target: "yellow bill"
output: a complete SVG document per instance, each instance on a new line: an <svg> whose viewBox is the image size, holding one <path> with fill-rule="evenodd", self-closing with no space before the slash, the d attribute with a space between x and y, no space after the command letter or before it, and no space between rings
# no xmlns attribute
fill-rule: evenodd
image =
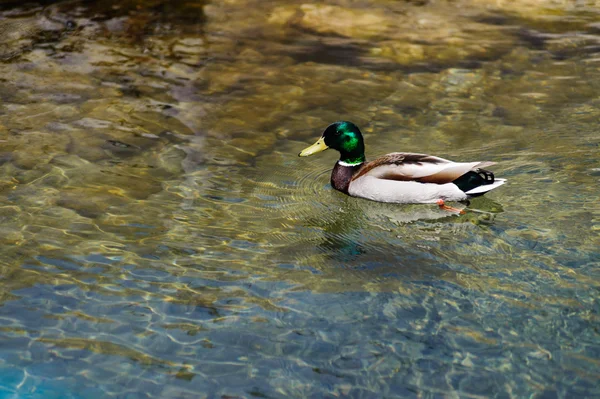
<svg viewBox="0 0 600 399"><path fill-rule="evenodd" d="M316 143L306 148L299 153L300 158L301 157L306 157L325 150L329 148L325 143L324 139L322 136Z"/></svg>

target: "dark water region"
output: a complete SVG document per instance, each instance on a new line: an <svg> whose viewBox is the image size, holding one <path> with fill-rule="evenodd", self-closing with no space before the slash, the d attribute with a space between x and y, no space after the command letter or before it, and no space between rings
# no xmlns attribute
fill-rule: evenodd
<svg viewBox="0 0 600 399"><path fill-rule="evenodd" d="M134 1L0 2L0 398L551 398L600 397L600 130L600 3L526 0L386 1ZM459 161L496 161L493 171L510 183L470 203L464 216L449 215L433 205L385 205L345 196L331 189L328 175L338 155L330 151L311 158L297 158L297 153L316 139L330 122L343 119L355 121L365 134L368 157L394 151L426 152Z"/></svg>

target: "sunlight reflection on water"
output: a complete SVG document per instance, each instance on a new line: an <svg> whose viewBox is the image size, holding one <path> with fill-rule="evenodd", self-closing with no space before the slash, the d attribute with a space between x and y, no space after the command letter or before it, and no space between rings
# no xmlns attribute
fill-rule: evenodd
<svg viewBox="0 0 600 399"><path fill-rule="evenodd" d="M598 395L600 230L597 127L599 94L597 7L494 2L418 3L368 1L362 5L297 4L293 1L261 2L239 2L92 2L60 2L38 5L0 4L0 32L14 32L0 37L0 285L0 398L394 397L592 397ZM433 205L385 205L343 196L328 185L335 155L332 151L303 160L296 153L319 136L326 125L341 118L356 121L365 133L368 157L392 151L427 152L456 160L496 160L494 171L510 183L470 203L464 216L448 215ZM65 30L67 20L78 27Z"/></svg>

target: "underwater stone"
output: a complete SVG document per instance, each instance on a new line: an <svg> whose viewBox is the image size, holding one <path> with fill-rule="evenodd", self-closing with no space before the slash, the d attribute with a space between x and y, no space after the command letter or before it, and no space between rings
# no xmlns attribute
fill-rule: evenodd
<svg viewBox="0 0 600 399"><path fill-rule="evenodd" d="M373 37L385 33L392 25L389 17L381 11L368 11L364 9L355 9L329 5L319 4L302 4L300 8L278 7L272 12L269 22L277 24L296 24L302 27L319 33L334 34L348 37L363 38Z"/></svg>
<svg viewBox="0 0 600 399"><path fill-rule="evenodd" d="M443 72L444 76L442 77L441 82L445 87L445 91L450 92L465 93L480 84L484 76L481 70L477 71L463 69L451 68Z"/></svg>
<svg viewBox="0 0 600 399"><path fill-rule="evenodd" d="M12 228L4 226L0 226L0 243L4 245L16 245L23 241L24 237L20 229Z"/></svg>
<svg viewBox="0 0 600 399"><path fill-rule="evenodd" d="M406 65L422 60L427 56L423 45L415 44L402 41L396 41L394 42L387 42L383 43L378 47L371 49L371 55L379 56L391 59L399 64Z"/></svg>

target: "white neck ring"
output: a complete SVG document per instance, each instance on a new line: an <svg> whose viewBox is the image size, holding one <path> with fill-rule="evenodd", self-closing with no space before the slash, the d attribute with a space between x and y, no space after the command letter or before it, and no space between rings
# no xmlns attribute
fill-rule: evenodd
<svg viewBox="0 0 600 399"><path fill-rule="evenodd" d="M352 166L356 166L361 164L364 162L351 163L347 163L340 160L339 159L337 163L339 164L339 165L348 167Z"/></svg>

